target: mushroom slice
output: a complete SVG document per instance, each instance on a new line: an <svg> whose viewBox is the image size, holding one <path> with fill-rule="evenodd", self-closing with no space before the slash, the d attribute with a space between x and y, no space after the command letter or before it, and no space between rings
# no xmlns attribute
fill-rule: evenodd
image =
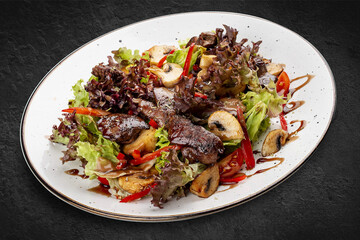
<svg viewBox="0 0 360 240"><path fill-rule="evenodd" d="M270 132L269 132L264 141L263 144L261 152L263 157L271 155L279 151L284 144L285 146L286 141L288 137L288 132L285 131L281 129L277 129Z"/></svg>
<svg viewBox="0 0 360 240"><path fill-rule="evenodd" d="M173 87L180 81L180 77L183 71L183 69L179 64L171 63L165 63L162 68L159 68L154 66L149 68L148 70L158 76L161 80L164 86L168 88L172 88Z"/></svg>
<svg viewBox="0 0 360 240"><path fill-rule="evenodd" d="M151 168L149 172L136 173L132 175L119 177L118 182L121 188L128 192L132 194L143 191L146 187L152 184L155 180L155 176L157 175L157 171L155 168Z"/></svg>
<svg viewBox="0 0 360 240"><path fill-rule="evenodd" d="M201 69L205 69L209 67L213 62L213 61L216 57L216 55L205 55L203 54L201 58L199 66Z"/></svg>
<svg viewBox="0 0 360 240"><path fill-rule="evenodd" d="M270 62L266 66L267 71L271 74L277 76L283 71L284 65L285 64L278 64Z"/></svg>
<svg viewBox="0 0 360 240"><path fill-rule="evenodd" d="M190 187L190 191L196 195L200 197L206 198L212 195L217 189L219 184L220 176L219 172L219 168L217 164L213 164L215 165L210 166L199 175L195 178Z"/></svg>
<svg viewBox="0 0 360 240"><path fill-rule="evenodd" d="M175 46L161 45L156 45L149 49L150 63L152 65L157 65L162 58L171 52L171 51L176 49L176 47Z"/></svg>
<svg viewBox="0 0 360 240"><path fill-rule="evenodd" d="M212 113L208 119L208 125L210 129L210 131L220 138L223 141L235 140L244 138L244 134L242 130L241 126L237 119L231 114L225 111L217 111L213 113Z"/></svg>
<svg viewBox="0 0 360 240"><path fill-rule="evenodd" d="M148 152L146 153L152 152L156 149L157 138L154 136L155 134L156 129L155 129L151 127L149 130L142 130L138 138L133 142L129 144L124 145L123 150L124 153L128 155L132 154L134 150L138 150L141 152Z"/></svg>

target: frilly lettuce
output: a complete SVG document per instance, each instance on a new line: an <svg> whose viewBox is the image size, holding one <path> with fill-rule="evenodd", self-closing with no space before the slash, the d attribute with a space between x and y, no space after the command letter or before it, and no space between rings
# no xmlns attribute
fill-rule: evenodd
<svg viewBox="0 0 360 240"><path fill-rule="evenodd" d="M189 47L183 49L177 50L173 53L169 55L168 56L166 60L170 63L174 63L178 64L182 67L184 68L185 61L189 50ZM195 45L190 62L189 72L190 71L191 71L198 57L198 56L202 55L205 50L207 50L203 47Z"/></svg>
<svg viewBox="0 0 360 240"><path fill-rule="evenodd" d="M75 99L69 101L69 107L87 107L89 103L89 94L84 88L82 85L82 84L84 80L82 79L80 79L72 88L75 98Z"/></svg>
<svg viewBox="0 0 360 240"><path fill-rule="evenodd" d="M158 128L155 132L155 137L158 138L158 142L156 144L156 148L157 146L160 150L162 148L170 145L170 142L168 138L168 132L163 128L165 127L160 127L162 128Z"/></svg>
<svg viewBox="0 0 360 240"><path fill-rule="evenodd" d="M250 140L254 142L258 139L259 135L264 131L270 126L270 122L269 117L275 117L279 115L283 110L282 106L287 101L278 96L275 90L271 90L267 88L262 88L257 92L249 91L241 96L242 103L246 106L246 111L245 115L247 128Z"/></svg>

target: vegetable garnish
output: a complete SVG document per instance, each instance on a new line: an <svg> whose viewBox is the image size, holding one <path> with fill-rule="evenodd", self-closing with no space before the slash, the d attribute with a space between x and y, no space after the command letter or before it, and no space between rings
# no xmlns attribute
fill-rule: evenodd
<svg viewBox="0 0 360 240"><path fill-rule="evenodd" d="M199 97L203 99L207 99L208 97L205 95L201 93L197 92L195 92L194 96L197 97Z"/></svg>
<svg viewBox="0 0 360 240"><path fill-rule="evenodd" d="M62 112L72 113L72 112L76 111L76 114L80 114L94 116L98 117L105 116L111 113L103 110L90 108L88 107L73 107L75 108L71 108L62 110Z"/></svg>
<svg viewBox="0 0 360 240"><path fill-rule="evenodd" d="M287 124L287 122L284 116L284 115L283 111L281 114L280 112L279 119L280 117L280 122L281 126L284 131L288 131Z"/></svg>
<svg viewBox="0 0 360 240"><path fill-rule="evenodd" d="M98 177L97 179L99 180L101 184L109 186L109 183L107 179L106 178Z"/></svg>
<svg viewBox="0 0 360 240"><path fill-rule="evenodd" d="M190 66L190 62L192 57L192 54L194 49L195 43L192 43L189 48L189 49L185 62L184 66L184 70L182 74L182 76L188 76Z"/></svg>
<svg viewBox="0 0 360 240"><path fill-rule="evenodd" d="M240 173L232 177L228 178L220 178L220 182L223 183L237 183L246 179L247 177L247 175L242 173Z"/></svg>
<svg viewBox="0 0 360 240"><path fill-rule="evenodd" d="M166 60L168 56L169 55L175 52L175 48L174 50L170 51L167 55L162 58L157 65L157 67L161 68L163 64Z"/></svg>
<svg viewBox="0 0 360 240"><path fill-rule="evenodd" d="M290 81L290 80L286 72L285 71L281 71L283 72L279 75L278 80L276 84L276 90L278 93L279 94L285 96L289 93Z"/></svg>
<svg viewBox="0 0 360 240"><path fill-rule="evenodd" d="M155 120L151 119L149 123L149 125L156 129L158 128L158 125Z"/></svg>
<svg viewBox="0 0 360 240"><path fill-rule="evenodd" d="M131 160L130 159L130 164L133 165L138 165L152 160L162 155L161 154L161 153L167 151L167 153L170 149L179 150L182 148L182 147L178 145L172 145L160 149L152 153L147 154L140 158L135 159Z"/></svg>
<svg viewBox="0 0 360 240"><path fill-rule="evenodd" d="M139 199L149 194L150 190L154 187L155 187L156 183L152 184L154 185L148 186L142 191L141 192L135 193L124 198L119 202L125 203L133 201L137 199Z"/></svg>
<svg viewBox="0 0 360 240"><path fill-rule="evenodd" d="M244 134L245 138L242 140L241 145L241 150L244 156L246 165L248 170L249 170L255 167L255 161L253 153L251 144L247 131L244 117L242 109L239 107L237 107L237 116L240 124L241 124Z"/></svg>

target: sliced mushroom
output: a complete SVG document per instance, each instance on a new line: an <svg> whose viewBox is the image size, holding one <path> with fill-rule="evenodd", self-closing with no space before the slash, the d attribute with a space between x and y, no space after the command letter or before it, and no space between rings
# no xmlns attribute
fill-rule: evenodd
<svg viewBox="0 0 360 240"><path fill-rule="evenodd" d="M161 45L156 45L149 49L150 63L152 65L157 65L162 58L171 52L171 51L176 49L176 47L175 46Z"/></svg>
<svg viewBox="0 0 360 240"><path fill-rule="evenodd" d="M277 76L283 71L284 65L285 64L278 64L270 62L266 66L267 71L271 74Z"/></svg>
<svg viewBox="0 0 360 240"><path fill-rule="evenodd" d="M200 61L199 67L202 69L207 69L213 62L216 57L216 55L207 55L203 54Z"/></svg>
<svg viewBox="0 0 360 240"><path fill-rule="evenodd" d="M271 155L279 151L284 144L285 146L286 141L288 137L288 132L285 131L281 129L277 129L270 132L269 132L264 141L263 144L261 152L263 157Z"/></svg>
<svg viewBox="0 0 360 240"><path fill-rule="evenodd" d="M213 113L212 113L208 120L208 125L210 129L210 131L220 138L223 141L235 140L244 138L244 134L240 125L237 119L231 114L225 111L217 111Z"/></svg>
<svg viewBox="0 0 360 240"><path fill-rule="evenodd" d="M124 153L128 155L132 154L134 150L138 150L141 152L145 152L149 153L154 151L156 147L157 138L154 136L156 129L152 128L148 129L150 130L142 130L138 138L133 142L129 144L124 145L123 150Z"/></svg>
<svg viewBox="0 0 360 240"><path fill-rule="evenodd" d="M208 168L195 178L190 187L190 191L200 197L206 198L212 195L217 189L219 184L220 176L219 172L219 168L217 164L208 167Z"/></svg>
<svg viewBox="0 0 360 240"><path fill-rule="evenodd" d="M154 66L149 68L148 70L156 75L160 78L162 82L165 87L170 88L174 87L180 80L180 77L183 71L183 69L179 64L171 63L166 63L160 68Z"/></svg>
<svg viewBox="0 0 360 240"><path fill-rule="evenodd" d="M132 194L143 191L147 186L151 185L155 181L155 177L158 173L156 169L154 168L153 168L148 172L137 173L129 176L123 176L119 177L118 182L121 188L128 192Z"/></svg>

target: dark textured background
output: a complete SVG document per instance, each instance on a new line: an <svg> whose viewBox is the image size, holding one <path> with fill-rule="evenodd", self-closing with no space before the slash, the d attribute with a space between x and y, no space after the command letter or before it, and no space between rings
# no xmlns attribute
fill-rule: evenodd
<svg viewBox="0 0 360 240"><path fill-rule="evenodd" d="M354 2L302 2L198 1L133 1L123 2L119 1L103 2L76 1L22 2L0 2L0 69L1 91L0 164L0 239L113 239L161 239L175 236L180 239L251 239L355 239L360 233L360 155L358 122L359 118L359 93L360 59L359 37L360 7ZM59 61L68 54L85 43L111 30L145 19L167 14L201 10L218 10L245 13L265 18L289 28L309 40L326 58L335 76L337 91L337 109L330 129L316 151L302 168L288 180L264 195L241 206L213 215L181 222L148 224L117 221L96 216L77 209L56 198L37 181L26 165L20 149L19 138L19 126L22 112L28 98L35 87L45 74Z"/></svg>

